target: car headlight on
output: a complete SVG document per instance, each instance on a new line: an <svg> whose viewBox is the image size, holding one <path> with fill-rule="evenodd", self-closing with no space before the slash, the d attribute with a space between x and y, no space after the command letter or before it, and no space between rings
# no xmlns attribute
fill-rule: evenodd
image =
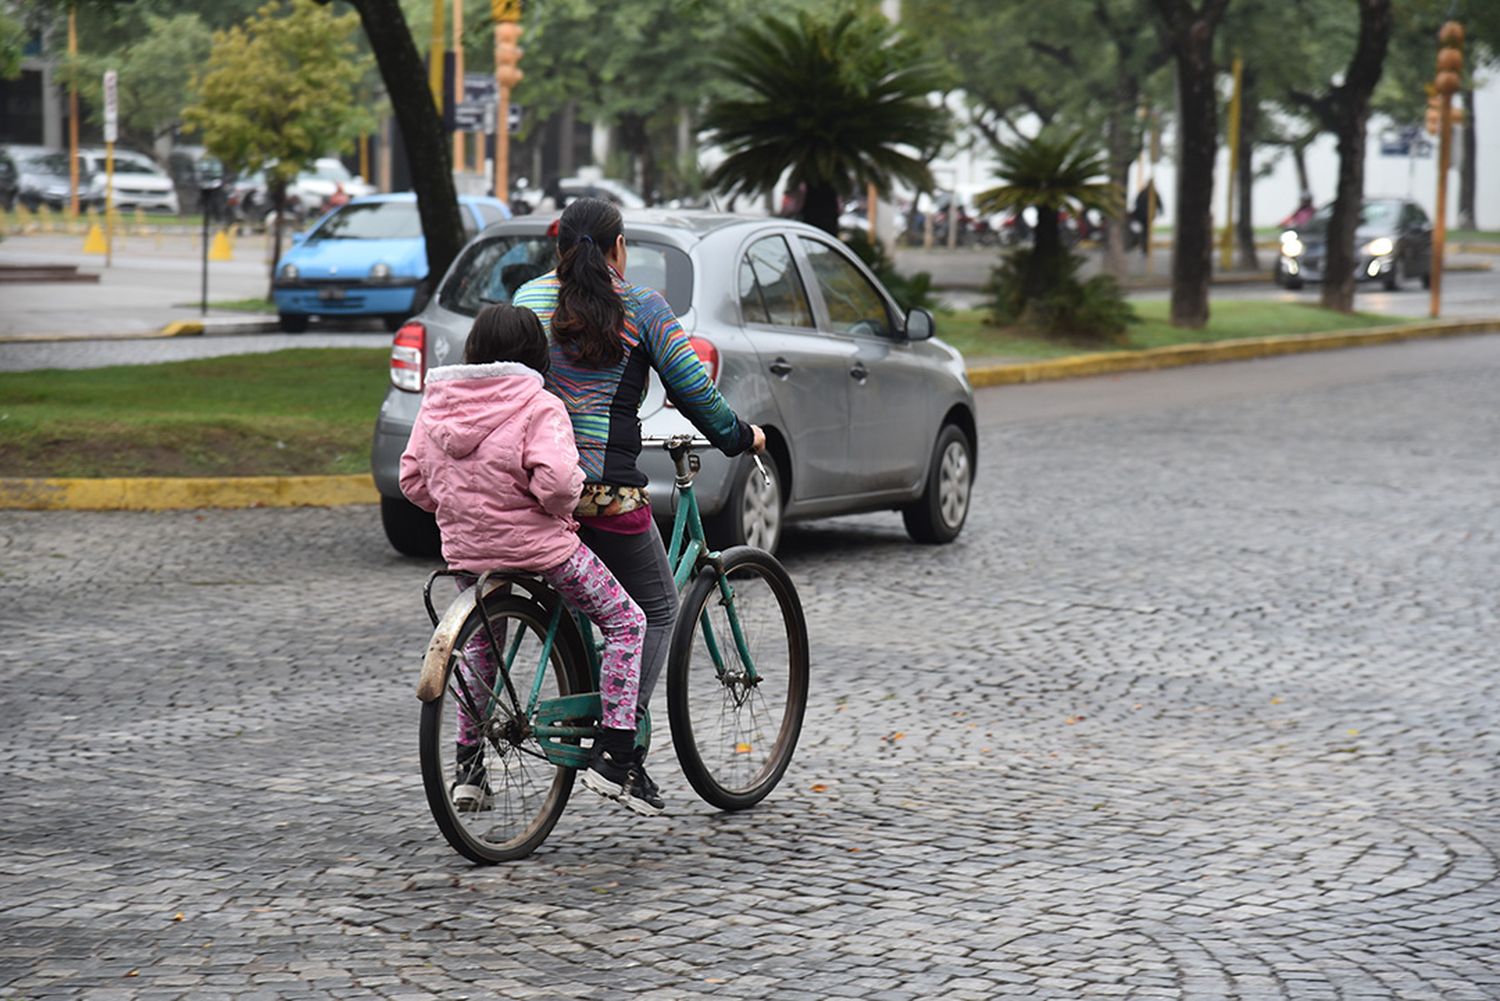
<svg viewBox="0 0 1500 1001"><path fill-rule="evenodd" d="M1284 256L1296 258L1304 252L1304 245L1294 232L1287 232L1282 235L1281 252Z"/></svg>
<svg viewBox="0 0 1500 1001"><path fill-rule="evenodd" d="M286 281L296 281L299 277L299 271L295 264L290 263L283 264L279 271L279 277Z"/></svg>
<svg viewBox="0 0 1500 1001"><path fill-rule="evenodd" d="M1390 238L1381 237L1369 242L1364 248L1365 254L1377 258L1386 256L1394 252L1395 244Z"/></svg>
<svg viewBox="0 0 1500 1001"><path fill-rule="evenodd" d="M370 268L368 275L369 280L373 282L387 282L391 280L392 276L392 271L389 265L384 262L378 262Z"/></svg>

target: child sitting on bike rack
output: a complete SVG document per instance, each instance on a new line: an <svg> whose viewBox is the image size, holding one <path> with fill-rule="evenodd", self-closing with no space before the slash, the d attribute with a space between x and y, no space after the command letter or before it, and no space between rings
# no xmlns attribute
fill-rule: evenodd
<svg viewBox="0 0 1500 1001"><path fill-rule="evenodd" d="M434 368L427 373L425 395L400 465L400 489L415 505L436 513L444 558L450 568L479 574L494 567L538 572L565 600L595 622L604 640L600 673L602 724L583 783L646 816L662 811L631 792L634 787L636 711L646 617L599 558L580 541L573 515L584 481L571 423L563 402L543 388L543 374L549 366L548 340L536 316L528 309L496 303L480 311L465 344L464 364ZM490 801L479 728L461 703L458 711L457 774L451 800L459 810L485 809ZM465 658L487 690L494 691L496 664L482 633L469 642Z"/></svg>

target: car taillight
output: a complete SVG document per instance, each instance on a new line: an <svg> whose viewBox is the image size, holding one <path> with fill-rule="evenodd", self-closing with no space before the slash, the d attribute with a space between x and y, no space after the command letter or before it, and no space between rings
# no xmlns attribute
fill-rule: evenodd
<svg viewBox="0 0 1500 1001"><path fill-rule="evenodd" d="M709 340L699 337L689 337L689 343L708 372L711 381L716 383L719 369L719 354L715 346ZM672 402L667 398L666 407L673 407Z"/></svg>
<svg viewBox="0 0 1500 1001"><path fill-rule="evenodd" d="M393 342L390 359L390 380L399 389L415 392L422 391L425 372L425 327L420 322L410 321L398 329Z"/></svg>

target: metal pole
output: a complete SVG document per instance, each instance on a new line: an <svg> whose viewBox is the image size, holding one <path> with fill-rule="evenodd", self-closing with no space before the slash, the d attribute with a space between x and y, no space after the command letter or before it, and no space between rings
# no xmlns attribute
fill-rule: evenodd
<svg viewBox="0 0 1500 1001"><path fill-rule="evenodd" d="M1226 207L1225 226L1221 241L1220 271L1228 271L1232 266L1232 251L1234 212L1234 193L1240 133L1242 77L1242 59L1237 55L1232 62L1233 86L1228 125L1229 152L1226 188Z"/></svg>
<svg viewBox="0 0 1500 1001"><path fill-rule="evenodd" d="M433 10L429 52L429 86L440 117L443 111L444 77L445 11L444 0L433 0Z"/></svg>
<svg viewBox="0 0 1500 1001"><path fill-rule="evenodd" d="M1444 92L1441 96L1439 123L1439 156L1435 216L1430 265L1430 317L1436 319L1440 314L1441 292L1446 236L1446 216L1447 182L1451 156L1451 145L1450 141L1452 100L1451 94Z"/></svg>
<svg viewBox="0 0 1500 1001"><path fill-rule="evenodd" d="M877 240L877 227L878 195L875 184L871 183L867 186L868 239L873 247Z"/></svg>
<svg viewBox="0 0 1500 1001"><path fill-rule="evenodd" d="M76 219L80 211L78 154L79 136L79 104L76 80L70 78L69 89L70 112L69 117L70 210L70 215ZM75 68L78 52L76 21L76 5L69 7L68 28L68 51L70 62Z"/></svg>
<svg viewBox="0 0 1500 1001"><path fill-rule="evenodd" d="M114 141L107 141L106 146L106 164L107 172L104 214L105 220L106 266L112 266L112 247L114 208L113 203L114 145Z"/></svg>
<svg viewBox="0 0 1500 1001"><path fill-rule="evenodd" d="M208 280L209 228L208 197L210 193L208 188L200 186L200 203L202 211L201 287L200 316L206 316L207 308Z"/></svg>
<svg viewBox="0 0 1500 1001"><path fill-rule="evenodd" d="M456 105L464 99L464 67L462 34L463 28L463 0L453 0L453 12L452 41L455 54L454 85L454 100ZM453 135L453 164L455 171L463 171L465 167L465 139L463 130L455 128Z"/></svg>

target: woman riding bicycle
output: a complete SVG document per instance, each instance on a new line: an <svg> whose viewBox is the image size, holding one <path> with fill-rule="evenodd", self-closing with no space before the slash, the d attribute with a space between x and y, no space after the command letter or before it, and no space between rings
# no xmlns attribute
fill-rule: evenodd
<svg viewBox="0 0 1500 1001"><path fill-rule="evenodd" d="M678 597L664 545L651 514L646 477L636 466L641 447L639 412L651 369L657 372L673 404L719 449L729 456L766 447L763 431L740 420L720 395L665 299L655 290L625 281L627 253L619 210L604 200L584 198L570 204L557 222L558 267L517 290L512 304L533 310L549 333L551 357L545 387L562 399L570 416L585 483L576 516L583 542L603 561L646 615L647 627L642 652L637 714L645 710L661 672L678 607ZM596 746L591 770L619 778L622 794L637 797L657 811L663 806L657 787L645 772L642 750L621 756L615 749Z"/></svg>

